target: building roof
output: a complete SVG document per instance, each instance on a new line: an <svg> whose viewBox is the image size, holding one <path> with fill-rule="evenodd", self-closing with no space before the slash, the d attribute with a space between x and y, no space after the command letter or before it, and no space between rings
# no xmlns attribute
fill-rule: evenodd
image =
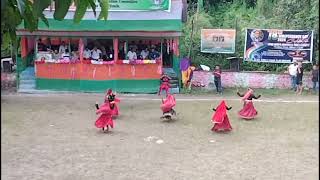
<svg viewBox="0 0 320 180"><path fill-rule="evenodd" d="M103 32L158 32L182 32L182 11L183 7L182 0L171 0L170 12L164 11L133 11L129 12L119 11L115 12L113 11L109 12L108 19L107 21L101 20L97 20L92 11L88 10L79 24L75 24L73 21L74 10L69 10L64 20L58 21L53 19L53 12L48 9L43 12L48 19L49 23L49 28L40 20L39 23L38 30L32 33L25 31L22 23L18 28L17 35L38 35L37 33L40 31L50 32L51 31L66 31L71 32L75 31L82 32L90 32L94 31ZM101 13L97 9L97 14Z"/></svg>

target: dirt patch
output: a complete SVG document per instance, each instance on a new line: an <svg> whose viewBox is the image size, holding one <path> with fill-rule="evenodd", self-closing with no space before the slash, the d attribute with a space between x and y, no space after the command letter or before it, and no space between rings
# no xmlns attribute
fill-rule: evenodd
<svg viewBox="0 0 320 180"><path fill-rule="evenodd" d="M318 179L319 153L319 131L318 102L301 103L287 102L276 103L270 102L254 102L259 114L258 118L252 121L245 121L237 118L236 114L242 105L239 101L226 101L233 108L229 113L233 132L220 134L211 132L211 108L219 104L218 100L206 101L179 101L179 98L191 98L187 96L179 95L176 110L178 114L178 120L171 122L161 122L160 100L146 100L142 101L134 100L136 96L128 98L123 96L120 106L120 117L115 120L115 128L109 133L103 133L94 127L94 122L96 118L94 103L102 100L103 94L70 94L68 95L19 95L1 96L1 102L2 108L1 112L2 179L31 179L35 180L52 179L72 180L77 179L154 180L189 179L206 180L210 179L223 180L245 180L278 179L285 180ZM152 98L159 98L151 95L141 97ZM276 97L284 99L288 98L297 99L293 97Z"/></svg>

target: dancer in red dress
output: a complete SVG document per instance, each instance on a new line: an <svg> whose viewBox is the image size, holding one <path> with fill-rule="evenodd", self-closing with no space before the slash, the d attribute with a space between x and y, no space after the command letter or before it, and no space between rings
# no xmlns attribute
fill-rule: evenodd
<svg viewBox="0 0 320 180"><path fill-rule="evenodd" d="M227 113L227 109L228 110L232 109L232 107L227 107L227 106L224 100L223 100L216 109L214 108L213 107L213 111L216 111L215 112L212 117L212 121L214 124L213 128L210 130L218 132L219 131L231 131L232 129Z"/></svg>
<svg viewBox="0 0 320 180"><path fill-rule="evenodd" d="M114 107L112 107L113 117L115 117L119 115L119 110L118 103L120 103L120 99L116 98L114 92L113 94L112 89L108 89L106 93L105 99L105 103L107 102L112 103L110 104Z"/></svg>
<svg viewBox="0 0 320 180"><path fill-rule="evenodd" d="M167 96L165 100L162 99L162 105L160 107L163 113L163 116L161 118L169 119L169 120L173 117L171 116L175 116L176 114L175 110L172 108L176 105L176 101L174 96L170 94L167 94Z"/></svg>
<svg viewBox="0 0 320 180"><path fill-rule="evenodd" d="M164 76L163 74L160 78L161 82L161 84L159 88L158 95L160 95L163 89L164 90L166 91L166 95L169 94L169 90L170 86L169 81L171 78L168 76L164 74Z"/></svg>
<svg viewBox="0 0 320 180"><path fill-rule="evenodd" d="M104 132L106 127L107 132L108 130L109 132L109 125L112 129L114 126L113 120L112 118L114 105L114 102L106 102L99 108L98 102L97 104L96 102L96 107L97 109L96 114L101 114L97 120L96 119L95 126L98 128L102 128L103 133Z"/></svg>
<svg viewBox="0 0 320 180"><path fill-rule="evenodd" d="M242 109L238 112L238 116L241 118L246 119L244 120L249 120L253 119L257 116L258 112L256 110L253 105L252 99L258 99L262 96L261 95L255 96L254 93L253 89L249 88L248 87L248 91L244 94L240 94L238 91L237 94L238 96L242 97L242 101L244 101L244 104Z"/></svg>

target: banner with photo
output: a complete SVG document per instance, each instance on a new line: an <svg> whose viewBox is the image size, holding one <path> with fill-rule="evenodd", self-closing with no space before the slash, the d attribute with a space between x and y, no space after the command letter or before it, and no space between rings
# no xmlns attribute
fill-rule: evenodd
<svg viewBox="0 0 320 180"><path fill-rule="evenodd" d="M236 30L232 29L202 29L201 32L201 52L206 53L235 53L235 46Z"/></svg>
<svg viewBox="0 0 320 180"><path fill-rule="evenodd" d="M244 61L258 62L279 63L290 63L294 60L299 61L306 63L312 63L313 45L313 31L295 30L288 30L266 29L246 29L246 39L244 53Z"/></svg>

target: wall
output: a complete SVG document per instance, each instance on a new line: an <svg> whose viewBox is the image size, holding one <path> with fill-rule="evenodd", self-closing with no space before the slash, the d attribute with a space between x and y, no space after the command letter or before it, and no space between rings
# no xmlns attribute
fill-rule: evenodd
<svg viewBox="0 0 320 180"><path fill-rule="evenodd" d="M287 89L291 88L291 82L289 74L272 74L268 73L248 72L222 72L222 87L242 87L263 88L267 88ZM203 88L208 89L215 89L214 84L212 72L200 71L195 71L193 75L193 84L201 84ZM305 71L303 79L303 84L310 88L311 86L312 88L311 74Z"/></svg>

